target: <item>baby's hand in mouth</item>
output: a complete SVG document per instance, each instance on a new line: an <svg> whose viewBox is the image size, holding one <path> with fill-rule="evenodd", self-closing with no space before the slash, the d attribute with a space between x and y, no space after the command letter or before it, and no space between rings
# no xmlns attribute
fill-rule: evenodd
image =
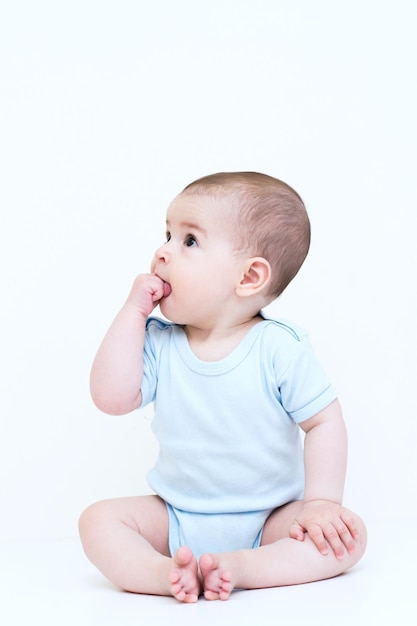
<svg viewBox="0 0 417 626"><path fill-rule="evenodd" d="M163 281L163 297L166 297L170 295L171 291L172 291L171 286L168 282Z"/></svg>

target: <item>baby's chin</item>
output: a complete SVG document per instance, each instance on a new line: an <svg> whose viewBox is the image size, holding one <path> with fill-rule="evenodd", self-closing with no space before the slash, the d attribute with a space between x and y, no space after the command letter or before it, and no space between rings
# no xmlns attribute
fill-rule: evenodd
<svg viewBox="0 0 417 626"><path fill-rule="evenodd" d="M173 324L180 326L186 326L187 322L179 313L174 310L172 306L169 306L169 299L163 298L159 304L159 310L162 315L165 319Z"/></svg>

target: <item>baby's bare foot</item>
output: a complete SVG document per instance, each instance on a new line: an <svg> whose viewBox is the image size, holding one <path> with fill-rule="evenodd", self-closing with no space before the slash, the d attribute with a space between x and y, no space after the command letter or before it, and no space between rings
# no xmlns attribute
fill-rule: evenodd
<svg viewBox="0 0 417 626"><path fill-rule="evenodd" d="M186 545L177 550L173 558L174 565L169 574L170 590L173 596L180 602L189 603L197 602L200 592L200 585L198 575L198 563L190 549Z"/></svg>
<svg viewBox="0 0 417 626"><path fill-rule="evenodd" d="M232 576L231 572L221 566L221 560L218 555L208 554L203 554L200 559L200 570L202 578L204 591L204 597L208 600L228 600L233 589Z"/></svg>

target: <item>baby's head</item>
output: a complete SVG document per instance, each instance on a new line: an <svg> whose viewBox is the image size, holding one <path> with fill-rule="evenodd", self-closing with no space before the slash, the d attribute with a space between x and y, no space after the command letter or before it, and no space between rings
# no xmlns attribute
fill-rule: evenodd
<svg viewBox="0 0 417 626"><path fill-rule="evenodd" d="M271 268L271 276L266 295L267 299L272 300L280 295L298 272L308 253L310 242L310 224L304 204L299 195L287 184L270 176L254 172L233 172L213 174L199 179L193 182L184 189L181 195L196 194L230 199L230 211L224 217L224 222L230 229L234 249L238 252L244 252L253 257L261 257L267 260Z"/></svg>

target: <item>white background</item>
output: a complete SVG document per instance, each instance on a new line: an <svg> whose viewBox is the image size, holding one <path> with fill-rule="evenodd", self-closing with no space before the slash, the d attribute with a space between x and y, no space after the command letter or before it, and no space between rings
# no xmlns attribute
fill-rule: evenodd
<svg viewBox="0 0 417 626"><path fill-rule="evenodd" d="M281 178L296 188L306 202L314 230L311 254L297 278L271 310L304 326L340 394L350 435L350 453L345 502L368 519L416 520L416 289L415 252L416 172L416 12L414 0L315 0L180 0L132 1L74 0L70 2L17 0L0 5L0 257L1 285L0 364L0 539L36 539L74 537L79 513L95 499L148 492L144 476L156 454L149 423L151 408L120 418L104 416L91 404L88 387L90 363L107 327L122 304L136 273L147 271L153 250L164 239L164 215L168 202L191 180L214 171L255 169Z"/></svg>

